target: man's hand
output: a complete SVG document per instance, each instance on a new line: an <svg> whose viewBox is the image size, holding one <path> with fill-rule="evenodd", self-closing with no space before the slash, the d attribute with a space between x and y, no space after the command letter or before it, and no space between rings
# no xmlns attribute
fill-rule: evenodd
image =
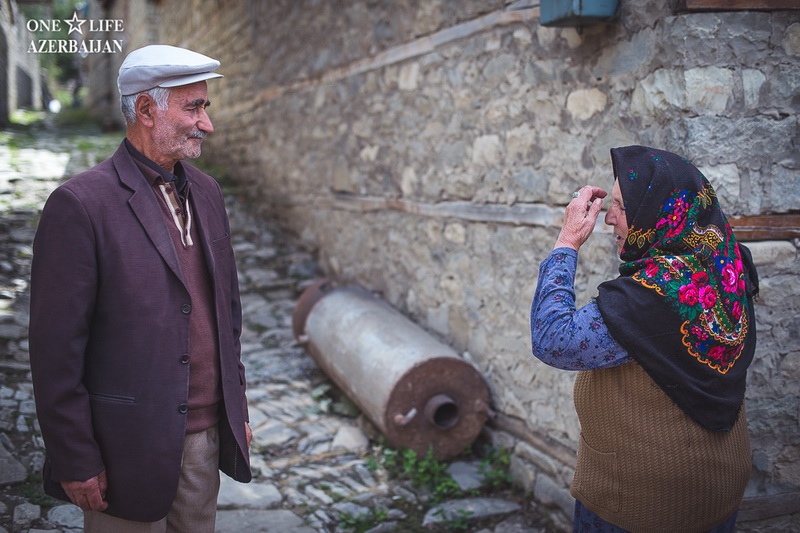
<svg viewBox="0 0 800 533"><path fill-rule="evenodd" d="M248 447L248 449L253 438L253 434L251 429L248 423L245 424L246 438L246 443Z"/></svg>
<svg viewBox="0 0 800 533"><path fill-rule="evenodd" d="M594 229L596 221L602 207L602 198L607 197L607 192L600 188L588 185L583 187L567 206L565 212L563 225L554 248L565 247L578 250L591 234Z"/></svg>
<svg viewBox="0 0 800 533"><path fill-rule="evenodd" d="M62 481L61 484L70 500L84 511L92 510L97 511L103 511L109 506L105 499L107 484L106 470L96 476L85 481Z"/></svg>

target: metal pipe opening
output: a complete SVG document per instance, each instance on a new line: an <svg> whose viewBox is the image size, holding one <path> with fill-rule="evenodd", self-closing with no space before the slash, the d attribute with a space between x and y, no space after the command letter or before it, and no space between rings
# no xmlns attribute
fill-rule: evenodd
<svg viewBox="0 0 800 533"><path fill-rule="evenodd" d="M444 394L440 394L431 398L427 403L425 407L425 415L428 421L439 429L447 430L453 427L458 423L459 417L459 413L458 406L452 398Z"/></svg>

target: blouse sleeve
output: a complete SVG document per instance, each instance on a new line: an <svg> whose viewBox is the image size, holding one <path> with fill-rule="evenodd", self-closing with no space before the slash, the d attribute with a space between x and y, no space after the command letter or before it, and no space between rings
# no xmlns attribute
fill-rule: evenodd
<svg viewBox="0 0 800 533"><path fill-rule="evenodd" d="M585 370L606 368L634 361L614 339L605 325L595 299L577 311L575 305L574 279L577 265L577 251L567 248L557 248L541 263L538 282L531 308L531 331L533 355L546 364L563 370Z"/></svg>

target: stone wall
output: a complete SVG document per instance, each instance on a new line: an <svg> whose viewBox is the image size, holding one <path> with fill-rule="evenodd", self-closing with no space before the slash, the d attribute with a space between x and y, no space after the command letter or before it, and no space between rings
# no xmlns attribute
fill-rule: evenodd
<svg viewBox="0 0 800 533"><path fill-rule="evenodd" d="M800 205L797 99L800 77L800 11L761 11L676 13L657 0L622 2L620 16L612 23L578 29L540 27L537 8L509 9L525 2L463 0L333 1L164 0L159 25L167 43L186 46L220 59L225 78L209 83L215 131L205 149L226 176L236 179L267 216L276 217L314 251L328 272L382 292L392 304L463 353L486 377L498 415L490 430L496 442L515 449L514 471L521 486L569 517L572 502L567 492L579 430L571 398L574 375L547 367L530 356L528 313L540 262L552 248L569 194L586 183L612 187L609 147L640 143L678 152L695 162L714 184L728 215L796 214ZM746 393L755 465L739 527L742 532L800 528L800 426L798 419L800 272L796 240L751 242L763 281L757 311L760 344ZM597 283L615 276L617 262L608 229L602 225L581 253L577 286L579 305L594 295Z"/></svg>
<svg viewBox="0 0 800 533"><path fill-rule="evenodd" d="M38 110L42 108L42 75L37 54L28 54L27 49L34 37L25 27L26 20L19 11L17 4L10 0L0 0L0 125L8 123L10 113L20 108Z"/></svg>
<svg viewBox="0 0 800 533"><path fill-rule="evenodd" d="M145 45L160 43L157 4L151 1L141 2L106 2L98 0L89 0L86 18L90 20L123 20L123 31L109 31L88 33L86 38L104 41L113 40L124 40L125 53L98 53L87 55L85 70L88 88L86 105L99 118L106 129L123 129L125 124L119 105L119 97L116 81L119 69L127 53Z"/></svg>
<svg viewBox="0 0 800 533"><path fill-rule="evenodd" d="M9 44L8 42L12 24L11 3L5 3L0 10L0 126L6 126L9 122L9 87L8 83L9 53Z"/></svg>

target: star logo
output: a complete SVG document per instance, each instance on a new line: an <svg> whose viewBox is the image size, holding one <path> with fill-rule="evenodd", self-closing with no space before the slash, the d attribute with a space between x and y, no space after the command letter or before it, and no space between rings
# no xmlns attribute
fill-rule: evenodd
<svg viewBox="0 0 800 533"><path fill-rule="evenodd" d="M74 12L72 19L68 19L64 20L69 26L68 34L70 35L76 31L82 35L83 34L82 30L82 26L86 21L78 18L77 12Z"/></svg>

